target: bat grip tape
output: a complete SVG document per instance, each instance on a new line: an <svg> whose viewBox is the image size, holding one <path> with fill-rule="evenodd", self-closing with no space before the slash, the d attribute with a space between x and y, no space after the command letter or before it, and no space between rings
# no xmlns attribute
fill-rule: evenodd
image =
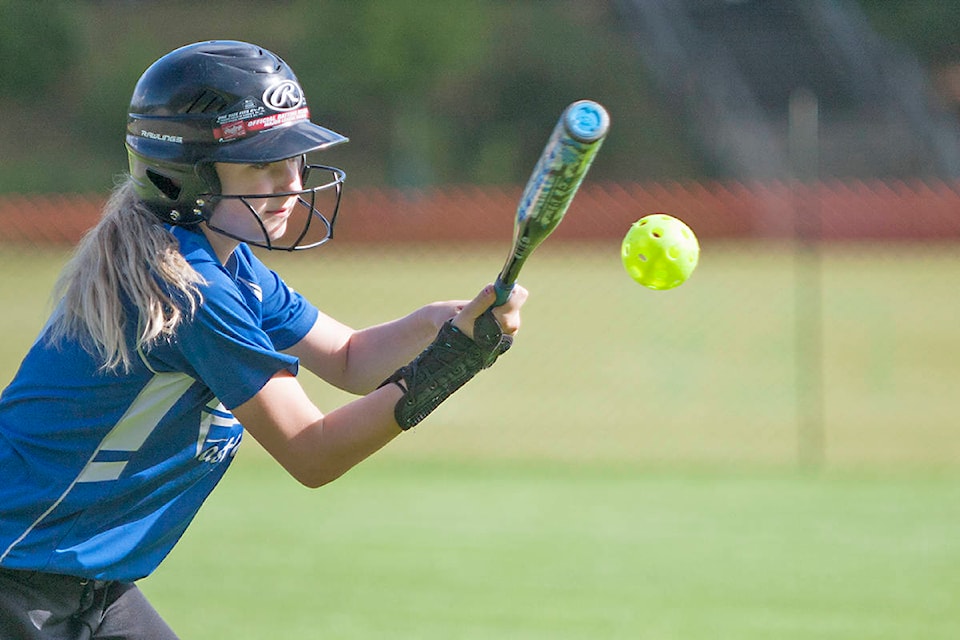
<svg viewBox="0 0 960 640"><path fill-rule="evenodd" d="M496 295L496 299L492 306L496 307L505 304L509 298L513 290L515 285L511 283L511 284L504 283L502 280L498 279L494 284L494 288Z"/></svg>
<svg viewBox="0 0 960 640"><path fill-rule="evenodd" d="M403 395L395 406L394 416L401 429L408 430L418 424L451 395L483 369L490 367L512 344L512 338L504 335L490 309L476 319L473 340L459 330L451 320L444 323L433 342L408 364L400 368L379 386L395 384L403 391Z"/></svg>

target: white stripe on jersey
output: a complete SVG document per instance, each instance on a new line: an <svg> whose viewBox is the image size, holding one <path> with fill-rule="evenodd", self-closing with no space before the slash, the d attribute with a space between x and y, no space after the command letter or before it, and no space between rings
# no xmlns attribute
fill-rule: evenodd
<svg viewBox="0 0 960 640"><path fill-rule="evenodd" d="M0 562L51 513L60 505L77 483L111 481L117 479L127 463L123 461L99 462L94 461L101 451L136 451L141 447L163 417L196 380L182 373L162 373L155 375L141 390L122 417L95 450L77 477L69 484L61 495L18 537L0 555Z"/></svg>
<svg viewBox="0 0 960 640"><path fill-rule="evenodd" d="M162 373L156 375L145 385L124 414L100 445L99 449L107 451L124 451L131 452L139 450L163 417L183 395L196 380L182 373Z"/></svg>

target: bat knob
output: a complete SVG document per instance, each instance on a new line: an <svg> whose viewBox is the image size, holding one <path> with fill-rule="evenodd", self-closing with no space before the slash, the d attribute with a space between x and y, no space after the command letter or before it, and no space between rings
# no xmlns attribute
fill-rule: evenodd
<svg viewBox="0 0 960 640"><path fill-rule="evenodd" d="M593 100L580 100L570 105L567 109L564 116L566 129L575 139L585 143L593 142L605 136L609 127L609 114L603 106Z"/></svg>

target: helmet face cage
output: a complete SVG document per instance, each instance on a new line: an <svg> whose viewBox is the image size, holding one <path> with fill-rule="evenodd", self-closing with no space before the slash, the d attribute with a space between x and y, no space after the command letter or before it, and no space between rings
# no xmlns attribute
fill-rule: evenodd
<svg viewBox="0 0 960 640"><path fill-rule="evenodd" d="M198 197L198 206L208 228L222 235L265 249L291 251L315 248L324 244L333 238L345 174L340 169L323 165L304 164L301 174L304 188L299 190L266 194L205 194ZM273 240L263 221L250 201L289 196L297 196L297 204L286 231L281 238ZM237 200L243 203L262 234L263 241L238 235L220 226L217 221L216 210L219 203L228 200ZM318 206L318 196L330 195L328 207L323 207L327 213ZM320 183L315 186L307 187L311 179L315 180L319 177Z"/></svg>
<svg viewBox="0 0 960 640"><path fill-rule="evenodd" d="M256 45L235 41L210 41L184 46L160 58L144 72L137 84L130 104L126 139L131 177L141 199L163 223L190 227L204 222L211 230L263 248L291 250L320 246L332 237L345 173L337 168L303 164L301 190L287 193L223 195L215 163L266 164L297 157L347 141L345 136L310 122L307 102L292 70L280 57ZM297 195L297 220L291 219L282 238L271 238L250 200ZM245 204L264 236L252 239L233 235L215 220L217 202L236 198ZM333 199L327 206L317 206L318 196Z"/></svg>

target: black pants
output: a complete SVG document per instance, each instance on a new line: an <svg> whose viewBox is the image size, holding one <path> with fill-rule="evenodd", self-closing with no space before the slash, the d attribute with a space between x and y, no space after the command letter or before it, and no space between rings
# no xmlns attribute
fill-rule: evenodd
<svg viewBox="0 0 960 640"><path fill-rule="evenodd" d="M0 640L177 640L176 636L149 603L138 588L132 583L92 581L70 576L27 571L15 571L0 568Z"/></svg>

